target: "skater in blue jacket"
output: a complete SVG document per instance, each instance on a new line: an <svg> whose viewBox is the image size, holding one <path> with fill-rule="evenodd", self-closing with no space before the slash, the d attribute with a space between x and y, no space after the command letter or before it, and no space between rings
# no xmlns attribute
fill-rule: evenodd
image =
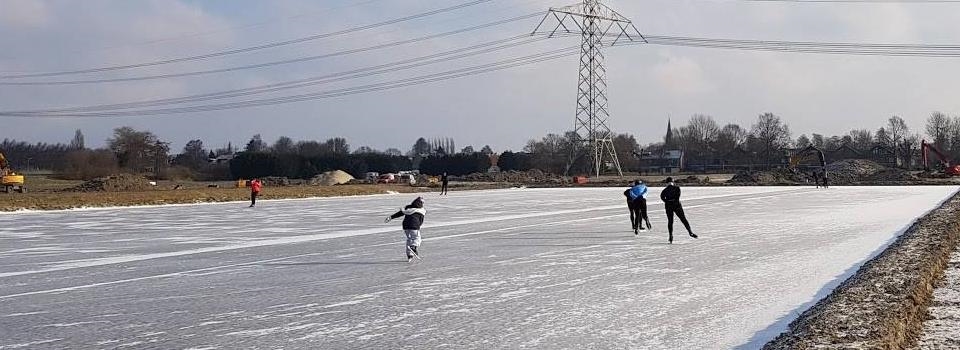
<svg viewBox="0 0 960 350"><path fill-rule="evenodd" d="M631 212L631 222L635 235L638 235L640 231L645 231L653 228L647 215L647 208L646 197L648 190L647 186L640 180L636 180L631 188L625 191L624 194L627 198L628 202L628 207ZM646 221L646 227L643 226L643 221Z"/></svg>

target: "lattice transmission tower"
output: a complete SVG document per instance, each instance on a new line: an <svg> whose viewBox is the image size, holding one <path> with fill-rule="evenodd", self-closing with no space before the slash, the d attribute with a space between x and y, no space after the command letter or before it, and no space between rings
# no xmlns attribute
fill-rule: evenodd
<svg viewBox="0 0 960 350"><path fill-rule="evenodd" d="M606 90L606 72L603 62L604 56L601 50L602 46L611 46L621 41L646 41L630 20L603 4L598 0L583 0L582 3L558 8L551 8L534 31L533 35L544 34L550 37L576 35L581 37L577 106L574 130L581 144L592 153L592 157L595 175L599 177L605 166L604 158L609 156L609 161L620 177L624 176L615 150L609 125L610 115ZM552 30L540 31L543 26L549 27L555 19L556 23Z"/></svg>

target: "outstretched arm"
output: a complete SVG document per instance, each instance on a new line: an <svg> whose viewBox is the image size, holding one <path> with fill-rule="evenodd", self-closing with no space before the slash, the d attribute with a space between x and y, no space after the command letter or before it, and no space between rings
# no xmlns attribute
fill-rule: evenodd
<svg viewBox="0 0 960 350"><path fill-rule="evenodd" d="M403 216L404 215L402 211L398 211L390 216L386 219L385 218L384 222L389 222L390 220L398 218Z"/></svg>

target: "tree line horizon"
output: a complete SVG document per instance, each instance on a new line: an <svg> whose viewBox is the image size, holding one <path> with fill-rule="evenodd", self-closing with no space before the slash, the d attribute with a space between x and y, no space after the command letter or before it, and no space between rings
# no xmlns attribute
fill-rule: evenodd
<svg viewBox="0 0 960 350"><path fill-rule="evenodd" d="M102 148L86 148L83 132L78 129L69 143L29 143L5 138L0 147L15 168L50 170L65 178L88 179L122 172L147 174L159 178L205 180L229 180L239 178L274 176L309 178L323 171L344 170L359 178L366 172L394 172L419 168L424 173L435 175L445 172L456 176L485 171L495 163L504 171L537 169L554 174L590 173L591 164L586 148L573 132L550 133L538 139L530 139L520 151L505 150L498 154L487 144L477 151L471 144L457 150L453 139L447 138L430 140L420 136L406 152L393 147L382 151L364 145L352 150L345 137L333 137L324 141L292 139L282 135L270 145L257 133L241 148L229 143L223 148L207 148L201 139L189 140L179 153L171 154L170 144L151 132L130 127L118 127ZM774 113L762 113L748 128L735 123L722 124L708 114L693 114L683 126L665 128L663 139L641 146L632 133L613 134L615 150L625 172L635 172L640 166L639 154L654 154L668 150L682 150L688 162L703 163L720 160L735 152L748 155L758 164L778 165L785 150L814 146L825 151L846 147L865 155L879 148L909 163L924 139L954 159L960 156L960 116L950 116L941 112L932 112L921 130L911 129L902 117L892 116L875 128L855 128L844 134L827 136L820 133L802 134L794 138L788 124Z"/></svg>

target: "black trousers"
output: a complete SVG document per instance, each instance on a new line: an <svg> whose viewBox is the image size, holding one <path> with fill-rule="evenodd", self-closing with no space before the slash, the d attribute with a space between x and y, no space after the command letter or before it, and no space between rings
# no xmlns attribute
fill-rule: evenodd
<svg viewBox="0 0 960 350"><path fill-rule="evenodd" d="M647 213L647 204L645 199L641 198L637 198L631 202L628 202L628 208L630 209L632 228L635 229L641 228L644 220L648 223L650 222Z"/></svg>
<svg viewBox="0 0 960 350"><path fill-rule="evenodd" d="M251 200L251 206L255 205L257 196L258 196L259 192L254 192L252 191L250 196Z"/></svg>
<svg viewBox="0 0 960 350"><path fill-rule="evenodd" d="M666 212L668 220L668 231L672 237L673 229L674 215L676 215L689 233L692 233L689 223L685 216L681 203L674 203L667 202L665 205Z"/></svg>
<svg viewBox="0 0 960 350"><path fill-rule="evenodd" d="M446 194L448 190L448 184L447 182L443 182L442 185L441 194Z"/></svg>

